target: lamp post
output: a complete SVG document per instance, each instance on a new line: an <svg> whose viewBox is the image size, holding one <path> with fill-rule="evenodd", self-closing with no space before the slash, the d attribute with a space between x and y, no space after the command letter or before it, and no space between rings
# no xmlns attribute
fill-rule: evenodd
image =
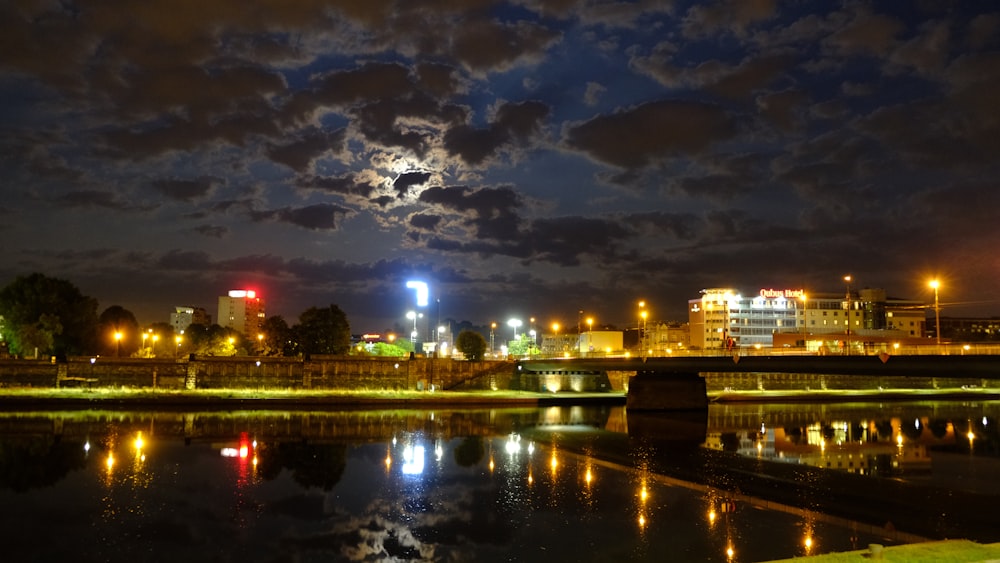
<svg viewBox="0 0 1000 563"><path fill-rule="evenodd" d="M522 320L512 318L508 321L508 325L513 329L513 339L517 341L517 328L523 325Z"/></svg>
<svg viewBox="0 0 1000 563"><path fill-rule="evenodd" d="M939 347L941 343L940 309L939 302L939 292L938 292L940 284L937 279L934 279L929 282L930 287L934 289L934 303L936 331L936 342Z"/></svg>
<svg viewBox="0 0 1000 563"><path fill-rule="evenodd" d="M847 317L845 320L846 325L845 338L845 346L844 355L850 355L850 331L851 301L851 295L850 284L852 280L852 275L845 275L843 279L846 285L846 296L845 301L846 311L845 313Z"/></svg>
<svg viewBox="0 0 1000 563"><path fill-rule="evenodd" d="M490 337L490 351L491 357L494 353L494 348L495 330L497 325L496 322L491 322Z"/></svg>
<svg viewBox="0 0 1000 563"><path fill-rule="evenodd" d="M176 359L179 353L179 347L182 340L182 336L178 335L176 336L175 337L175 359Z"/></svg>
<svg viewBox="0 0 1000 563"><path fill-rule="evenodd" d="M645 309L645 300L639 300L638 305L640 310L639 315L639 323L637 328L638 336L638 342L640 354L640 357L645 357L645 353L646 349L644 336L647 316L647 312Z"/></svg>
<svg viewBox="0 0 1000 563"><path fill-rule="evenodd" d="M411 340L415 348L418 334L417 325L417 319L422 318L423 314L414 311L410 311L406 313L406 318L407 318L413 321L413 328L411 332Z"/></svg>
<svg viewBox="0 0 1000 563"><path fill-rule="evenodd" d="M114 333L114 337L116 344L116 350L115 357L118 358L120 350L120 342L123 336L122 331L117 331Z"/></svg>
<svg viewBox="0 0 1000 563"><path fill-rule="evenodd" d="M263 333L259 333L257 334L258 344L258 355L263 352L263 347L262 342L264 337Z"/></svg>

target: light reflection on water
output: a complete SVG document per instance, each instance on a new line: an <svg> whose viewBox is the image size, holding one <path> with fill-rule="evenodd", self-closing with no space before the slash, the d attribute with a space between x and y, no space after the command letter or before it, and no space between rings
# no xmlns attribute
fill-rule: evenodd
<svg viewBox="0 0 1000 563"><path fill-rule="evenodd" d="M626 439L627 419L619 408L556 408L445 412L271 413L198 414L78 413L0 416L0 502L9 509L0 518L0 540L15 560L70 558L116 561L193 559L410 560L748 561L793 557L888 543L884 537L794 508L780 509L709 486L683 482L656 473L653 462L665 458L662 447ZM808 407L712 406L702 447L735 451L749 457L822 467L839 459L856 459L858 473L874 474L885 464L869 461L888 454L896 475L910 473L919 453L944 445L970 456L978 443L995 441L994 409L964 406L924 413L925 407ZM624 444L625 457L612 462L604 455ZM21 534L21 522L45 522Z"/></svg>

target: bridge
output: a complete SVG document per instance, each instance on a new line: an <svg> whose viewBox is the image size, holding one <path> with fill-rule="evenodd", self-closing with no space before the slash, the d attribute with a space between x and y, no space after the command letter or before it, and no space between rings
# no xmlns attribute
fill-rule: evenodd
<svg viewBox="0 0 1000 563"><path fill-rule="evenodd" d="M629 378L627 405L632 410L686 410L706 408L708 399L703 373L772 373L886 377L890 378L937 377L981 379L1000 379L1000 355L892 355L883 353L879 355L841 356L735 355L731 356L630 358L569 358L524 360L517 363L517 376L555 379L561 382L573 377L607 379L608 372L635 373Z"/></svg>

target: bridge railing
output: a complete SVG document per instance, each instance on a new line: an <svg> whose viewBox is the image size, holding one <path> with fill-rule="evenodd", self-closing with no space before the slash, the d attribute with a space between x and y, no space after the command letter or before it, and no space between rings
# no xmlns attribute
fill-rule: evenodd
<svg viewBox="0 0 1000 563"><path fill-rule="evenodd" d="M867 355L874 356L883 353L894 355L1000 355L1000 343L944 343L940 344L885 346L871 347L864 349L852 349L849 354L824 350L809 349L802 347L785 347L751 346L728 349L721 348L705 349L673 349L668 352L658 351L652 353L638 354L633 351L600 351L577 353L537 354L515 358L516 359L550 359L565 358L582 359L647 357L652 358L687 357L718 357L738 355L743 356L804 356Z"/></svg>

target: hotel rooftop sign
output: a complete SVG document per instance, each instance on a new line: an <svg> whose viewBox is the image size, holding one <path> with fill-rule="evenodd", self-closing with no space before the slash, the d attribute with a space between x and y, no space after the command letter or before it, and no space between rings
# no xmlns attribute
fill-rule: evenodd
<svg viewBox="0 0 1000 563"><path fill-rule="evenodd" d="M797 299L801 298L806 295L804 289L779 289L763 288L759 290L759 295L764 298L774 298Z"/></svg>

